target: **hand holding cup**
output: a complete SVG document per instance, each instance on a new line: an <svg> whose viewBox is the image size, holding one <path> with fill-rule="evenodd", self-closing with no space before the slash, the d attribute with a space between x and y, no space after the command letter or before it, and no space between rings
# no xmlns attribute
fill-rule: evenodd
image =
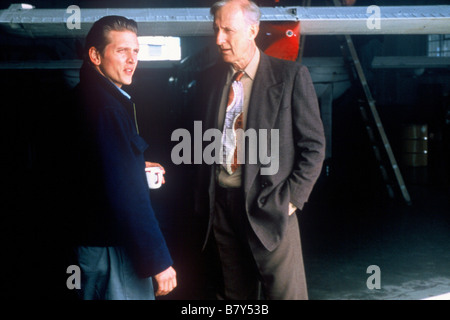
<svg viewBox="0 0 450 320"><path fill-rule="evenodd" d="M161 185L165 183L165 179L164 177L165 171L163 167L160 164L156 163L149 162L145 162L146 167L145 170L149 187L151 189L156 189L161 187Z"/></svg>

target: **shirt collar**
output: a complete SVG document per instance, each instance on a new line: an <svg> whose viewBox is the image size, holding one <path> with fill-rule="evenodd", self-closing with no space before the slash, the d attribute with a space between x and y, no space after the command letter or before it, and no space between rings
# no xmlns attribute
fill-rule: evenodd
<svg viewBox="0 0 450 320"><path fill-rule="evenodd" d="M129 99L131 100L131 96L129 94L119 87L118 86L119 91L125 96Z"/></svg>
<svg viewBox="0 0 450 320"><path fill-rule="evenodd" d="M128 93L118 86L113 82L110 80L119 91L126 97L131 100L131 96Z"/></svg>
<svg viewBox="0 0 450 320"><path fill-rule="evenodd" d="M251 60L247 66L244 70L245 74L252 80L253 80L256 74L260 59L260 52L258 48L256 48L255 52ZM228 72L229 79L232 77L235 72L234 68L230 65L229 74Z"/></svg>

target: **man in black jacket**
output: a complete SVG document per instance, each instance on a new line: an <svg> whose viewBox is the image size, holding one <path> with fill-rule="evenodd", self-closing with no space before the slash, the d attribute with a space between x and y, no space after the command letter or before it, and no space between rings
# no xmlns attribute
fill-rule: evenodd
<svg viewBox="0 0 450 320"><path fill-rule="evenodd" d="M85 60L80 72L80 82L75 89L76 103L76 168L77 182L75 195L78 199L75 226L74 240L76 247L77 263L81 270L81 298L86 299L155 299L155 294L152 283L152 276L158 285L156 295L166 295L176 287L176 273L172 266L173 262L151 205L145 171L144 151L148 145L138 134L135 106L130 97L121 87L130 84L136 67L139 48L137 37L137 25L135 21L119 16L108 16L99 20L94 24L86 38L85 49Z"/></svg>

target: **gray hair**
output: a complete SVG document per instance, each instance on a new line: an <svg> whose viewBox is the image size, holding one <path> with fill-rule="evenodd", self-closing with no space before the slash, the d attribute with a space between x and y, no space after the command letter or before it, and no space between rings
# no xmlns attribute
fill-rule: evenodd
<svg viewBox="0 0 450 320"><path fill-rule="evenodd" d="M240 1L241 8L243 11L247 23L251 25L260 23L261 13L259 7L252 1ZM215 2L210 9L210 14L214 17L218 10L233 0L221 0L216 2Z"/></svg>

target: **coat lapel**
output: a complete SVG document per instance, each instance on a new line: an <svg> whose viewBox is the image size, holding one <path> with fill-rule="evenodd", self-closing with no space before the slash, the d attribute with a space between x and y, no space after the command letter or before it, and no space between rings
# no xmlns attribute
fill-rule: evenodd
<svg viewBox="0 0 450 320"><path fill-rule="evenodd" d="M252 93L248 111L247 128L260 129L270 129L274 127L280 105L284 86L282 79L278 79L277 75L270 67L270 62L268 58L265 54L261 53L261 59L252 89Z"/></svg>
<svg viewBox="0 0 450 320"><path fill-rule="evenodd" d="M252 93L248 110L246 129L255 129L258 135L260 129L264 129L268 130L268 139L267 144L269 149L271 144L270 139L270 131L275 125L281 102L284 87L284 83L280 76L272 69L269 57L261 51L261 58L252 89ZM257 164L249 164L245 165L244 182L244 187L246 193L252 185L255 178L259 171L261 165L259 160ZM246 146L246 154L248 154L248 146Z"/></svg>

